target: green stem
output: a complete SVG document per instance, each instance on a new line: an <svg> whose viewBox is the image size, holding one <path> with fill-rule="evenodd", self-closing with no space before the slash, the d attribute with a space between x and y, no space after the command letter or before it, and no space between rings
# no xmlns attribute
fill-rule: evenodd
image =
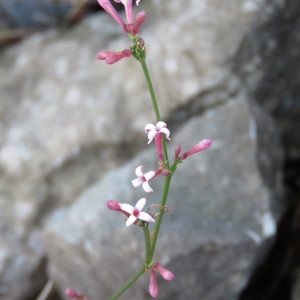
<svg viewBox="0 0 300 300"><path fill-rule="evenodd" d="M145 59L139 61L142 67L147 84L150 94L153 107L157 122L161 121L161 119L160 114L154 89L152 83L150 75L148 69ZM162 140L163 144L163 151L165 162L167 167L169 167L168 154L166 144L164 136Z"/></svg>
<svg viewBox="0 0 300 300"><path fill-rule="evenodd" d="M114 300L116 299L126 291L130 286L134 284L134 282L145 272L145 268L144 266L132 276L120 289L109 298L106 300Z"/></svg>
<svg viewBox="0 0 300 300"><path fill-rule="evenodd" d="M171 180L172 179L172 175L168 175L170 176L165 177L164 186L160 206L163 207L159 210L159 214L160 213L156 219L155 226L155 227L152 233L151 242L151 250L150 254L151 260L152 260L154 253L158 236L160 229L161 224L163 217L164 211L164 207L166 204L168 194Z"/></svg>
<svg viewBox="0 0 300 300"><path fill-rule="evenodd" d="M148 224L144 225L146 226L143 226L144 235L145 245L145 263L147 267L149 263L150 265L151 260L150 251L151 251L150 236Z"/></svg>
<svg viewBox="0 0 300 300"><path fill-rule="evenodd" d="M155 94L151 79L145 60L139 60L140 63L142 67L145 77L147 83L151 98L153 107L157 122L159 122L161 119L159 110Z"/></svg>

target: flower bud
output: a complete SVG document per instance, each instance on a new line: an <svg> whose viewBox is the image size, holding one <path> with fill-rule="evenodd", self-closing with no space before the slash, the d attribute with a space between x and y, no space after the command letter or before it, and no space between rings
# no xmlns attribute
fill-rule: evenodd
<svg viewBox="0 0 300 300"><path fill-rule="evenodd" d="M157 262L156 268L162 277L166 280L172 280L174 277L174 273L169 270L163 267L158 263Z"/></svg>
<svg viewBox="0 0 300 300"><path fill-rule="evenodd" d="M182 145L178 144L175 149L175 159L178 159L181 151L181 146Z"/></svg>
<svg viewBox="0 0 300 300"><path fill-rule="evenodd" d="M120 203L115 200L108 200L106 203L107 208L111 210L118 211L122 211L120 207Z"/></svg>
<svg viewBox="0 0 300 300"><path fill-rule="evenodd" d="M189 156L196 153L204 150L210 147L212 143L212 141L208 139L203 139L189 150L182 155L181 158L183 160L187 158Z"/></svg>

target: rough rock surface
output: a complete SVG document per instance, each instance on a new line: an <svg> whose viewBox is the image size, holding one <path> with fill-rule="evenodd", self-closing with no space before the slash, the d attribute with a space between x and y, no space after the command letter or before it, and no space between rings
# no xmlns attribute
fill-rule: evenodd
<svg viewBox="0 0 300 300"><path fill-rule="evenodd" d="M104 14L88 18L74 28L49 31L35 34L21 43L0 53L0 263L0 298L7 300L31 299L45 280L45 253L42 235L50 213L64 206L67 214L71 203L87 188L96 183L110 170L116 168L135 155L145 146L143 128L146 123L154 121L148 94L139 66L130 58L110 67L96 60L95 55L100 49L121 50L129 45L129 41L110 17ZM147 10L148 16L141 33L146 42L149 66L160 103L163 118L167 120L173 132L180 129L191 117L196 116L208 109L212 112L232 98L244 98L262 105L274 114L280 126L276 134L282 133L285 149L291 165L295 166L300 153L298 129L299 98L297 64L299 53L298 16L300 11L299 1L285 0L229 0L225 2L220 0L196 0L167 2L155 0L141 2L140 8ZM266 189L265 199L272 198L272 212L277 220L282 208L276 191L271 190L280 180L280 160L274 162L269 158L276 157L280 149L268 147L264 142L264 126L251 130L263 151L257 151L254 159L260 174L261 185ZM193 256L203 252L203 245L197 245ZM78 219L75 226L80 226L89 220ZM221 244L219 250L232 248L230 240L229 246ZM256 112L255 117L261 116L266 121L266 114ZM209 188L218 192L216 184ZM250 233L252 238L259 239L257 235ZM272 219L268 213L264 220ZM272 168L279 171L269 174ZM265 122L257 121L257 127Z"/></svg>
<svg viewBox="0 0 300 300"><path fill-rule="evenodd" d="M245 281L249 265L254 256L254 244L274 234L275 226L271 207L273 202L280 199L282 189L280 180L275 180L271 188L264 183L257 154L264 156L264 170L269 176L280 175L280 163L282 156L275 129L268 116L255 118L256 110L252 110L242 96L218 108L207 111L203 116L195 117L182 126L172 138L171 150L179 141L186 150L204 137L212 138L214 143L211 149L185 160L174 177L169 197L171 213L165 216L165 221L158 244L157 259L163 262L169 262L169 269L174 262L177 270L175 284L184 286L186 268L191 268L190 275L203 272L204 260L208 265L205 276L212 278L222 270L224 277L232 278L233 282L225 283L202 299L214 299L231 286L230 294L236 296ZM130 182L134 175L134 168L139 164L155 167L155 148L145 151L120 168L108 172L101 181L81 196L71 208L57 211L47 226L45 240L51 276L61 288L72 285L84 292L93 299L107 297L136 270L143 255L143 240L138 228L125 228L122 216L106 210L105 202L109 199L116 199L121 202L134 204L138 198ZM165 291L166 299L174 292L178 292L178 299L183 299L190 293L194 293L194 297L204 296L206 287L192 280L187 291L169 290L167 286ZM190 263L186 265L185 260L193 261L189 254L194 248L206 253L197 267ZM232 260L232 267L236 265L236 274L232 274L232 268L224 270L223 262L223 247ZM135 288L126 295L132 299L144 299L145 279L143 288ZM150 203L159 203L160 192L147 195ZM264 128L265 145L259 142L257 131L262 125ZM161 186L158 180L155 190L159 190ZM248 243L248 252L241 251ZM269 152L269 146L278 151ZM184 254L188 255L186 259L179 258Z"/></svg>
<svg viewBox="0 0 300 300"><path fill-rule="evenodd" d="M300 125L299 121L300 107L300 79L298 65L300 54L300 38L298 33L300 28L299 18L300 8L300 1L287 0L285 1L276 1L281 7L269 19L257 24L254 29L248 32L241 43L239 48L233 61L233 69L238 73L240 78L243 78L244 84L252 94L255 101L271 113L277 121L281 130L282 139L286 152L288 160L299 161L300 157L300 138L299 131Z"/></svg>

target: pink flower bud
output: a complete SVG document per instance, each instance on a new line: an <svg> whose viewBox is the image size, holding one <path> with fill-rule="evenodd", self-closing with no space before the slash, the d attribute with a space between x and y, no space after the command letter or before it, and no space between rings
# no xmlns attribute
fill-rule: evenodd
<svg viewBox="0 0 300 300"><path fill-rule="evenodd" d="M178 144L175 149L175 159L178 159L181 151L181 146L182 145Z"/></svg>
<svg viewBox="0 0 300 300"><path fill-rule="evenodd" d="M155 271L152 268L150 271L150 276L149 291L150 295L154 298L156 298L158 295L158 286L157 282L156 275Z"/></svg>
<svg viewBox="0 0 300 300"><path fill-rule="evenodd" d="M210 147L212 143L212 141L208 139L203 139L189 150L182 155L181 158L183 160L187 158L189 156L196 153L204 150Z"/></svg>
<svg viewBox="0 0 300 300"><path fill-rule="evenodd" d="M76 289L70 288L66 288L65 291L66 296L70 297L71 298L75 298L75 299L81 296L74 290Z"/></svg>
<svg viewBox="0 0 300 300"><path fill-rule="evenodd" d="M122 211L120 207L120 203L115 200L108 200L106 203L107 208L109 208L111 210L123 212Z"/></svg>
<svg viewBox="0 0 300 300"><path fill-rule="evenodd" d="M162 277L166 280L172 280L174 277L174 273L169 270L163 267L158 263L157 262L156 266L155 266L158 271Z"/></svg>
<svg viewBox="0 0 300 300"><path fill-rule="evenodd" d="M123 58L131 56L131 50L127 49L124 49L124 50L120 52L106 51L102 51L97 54L97 58L101 60L106 60L104 61L108 64L112 64L115 63Z"/></svg>

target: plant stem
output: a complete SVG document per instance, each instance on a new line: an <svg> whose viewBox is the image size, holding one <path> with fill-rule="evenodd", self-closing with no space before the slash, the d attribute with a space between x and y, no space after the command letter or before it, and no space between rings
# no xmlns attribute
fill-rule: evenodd
<svg viewBox="0 0 300 300"><path fill-rule="evenodd" d="M145 265L148 266L148 265L151 261L150 250L151 252L150 236L148 224L144 225L146 226L143 226L144 235L145 245Z"/></svg>
<svg viewBox="0 0 300 300"><path fill-rule="evenodd" d="M130 286L134 284L134 282L145 272L145 268L144 266L132 276L120 289L109 298L106 300L114 300L116 299L126 291Z"/></svg>
<svg viewBox="0 0 300 300"><path fill-rule="evenodd" d="M142 67L147 84L150 94L154 112L156 117L156 121L158 122L162 120L161 119L158 105L151 79L148 69L145 59L139 61ZM166 144L164 136L162 140L163 146L163 152L166 166L169 167L168 154Z"/></svg>
<svg viewBox="0 0 300 300"><path fill-rule="evenodd" d="M139 60L140 63L142 67L145 77L147 83L151 98L154 111L156 118L156 120L158 123L161 119L159 110L155 94L151 79L145 60Z"/></svg>
<svg viewBox="0 0 300 300"><path fill-rule="evenodd" d="M166 204L168 194L171 180L172 179L172 175L170 175L165 177L164 186L163 190L162 195L160 206L162 207L159 211L160 214L158 216L155 223L155 227L152 233L151 240L151 249L150 253L151 261L154 254L155 249L158 236L160 229L161 224L163 217L164 211L164 207Z"/></svg>

